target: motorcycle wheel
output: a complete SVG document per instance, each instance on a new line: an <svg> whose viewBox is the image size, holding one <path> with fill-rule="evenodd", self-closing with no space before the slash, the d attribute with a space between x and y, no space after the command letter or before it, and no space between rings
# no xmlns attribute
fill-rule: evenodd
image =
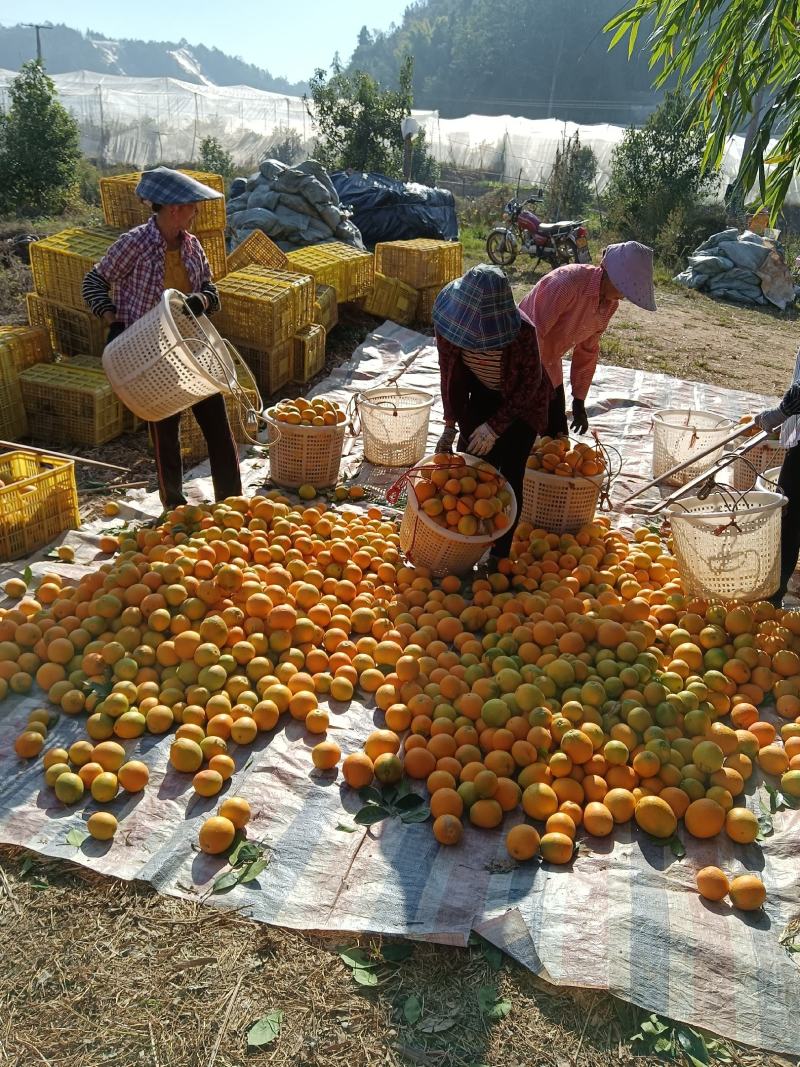
<svg viewBox="0 0 800 1067"><path fill-rule="evenodd" d="M486 247L487 255L492 263L504 267L512 265L518 255L515 243L509 239L507 231L493 231L487 236Z"/></svg>
<svg viewBox="0 0 800 1067"><path fill-rule="evenodd" d="M572 240L558 242L556 249L558 264L556 265L561 265L578 262L578 256L577 247Z"/></svg>

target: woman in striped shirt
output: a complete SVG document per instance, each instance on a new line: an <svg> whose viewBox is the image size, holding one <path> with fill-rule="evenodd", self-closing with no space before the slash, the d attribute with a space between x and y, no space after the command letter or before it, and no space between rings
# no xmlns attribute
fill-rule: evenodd
<svg viewBox="0 0 800 1067"><path fill-rule="evenodd" d="M159 303L165 289L175 289L187 295L187 308L196 315L212 313L220 308L219 296L211 278L211 270L199 240L189 231L196 215L198 201L218 198L222 195L185 174L162 167L144 173L136 190L138 197L152 204L153 214L148 222L123 234L84 278L83 297L89 308L109 326L107 344ZM194 405L192 410L207 443L216 500L242 494L238 449L232 434L223 397L218 392ZM149 425L155 456L161 502L166 510L185 503L179 433L180 413Z"/></svg>
<svg viewBox="0 0 800 1067"><path fill-rule="evenodd" d="M517 309L508 280L498 267L480 264L443 289L434 303L433 318L439 359L445 430L437 445L437 452L451 452L459 430L458 449L486 459L504 475L520 503L526 461L537 436L545 430L552 389L540 363L534 327L526 315ZM514 531L510 528L493 546L493 555L507 556Z"/></svg>

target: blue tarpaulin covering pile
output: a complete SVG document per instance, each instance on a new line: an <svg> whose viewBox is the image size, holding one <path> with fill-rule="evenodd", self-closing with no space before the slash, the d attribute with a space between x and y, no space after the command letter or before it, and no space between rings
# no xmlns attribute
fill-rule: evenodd
<svg viewBox="0 0 800 1067"><path fill-rule="evenodd" d="M458 226L453 193L447 190L398 181L381 174L342 171L330 175L342 205L352 211L352 221L359 229L366 245L373 246L379 242L424 237L455 241L458 237Z"/></svg>

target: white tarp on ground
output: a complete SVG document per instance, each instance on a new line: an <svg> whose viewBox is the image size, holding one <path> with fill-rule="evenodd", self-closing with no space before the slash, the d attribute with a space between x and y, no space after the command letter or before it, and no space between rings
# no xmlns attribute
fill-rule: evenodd
<svg viewBox="0 0 800 1067"><path fill-rule="evenodd" d="M361 801L332 774L313 771L309 750L316 741L293 719L245 750L230 746L238 768L228 788L248 798L254 813L247 834L271 846L271 863L255 883L206 899L209 905L234 909L259 921L307 930L378 933L464 946L473 928L541 977L559 984L606 989L647 1009L752 1045L799 1056L800 985L796 961L780 943L788 924L800 914L800 811L775 815L775 833L760 845L736 846L726 836L701 842L684 833L688 855L680 861L628 823L606 839L584 838L578 857L569 867L509 864L504 845L506 826L493 832L467 826L459 848L440 848L427 825L404 825L394 820L344 833ZM21 762L13 753L13 741L40 696L27 696L0 703L0 841L75 862L111 877L145 880L165 895L205 896L225 861L193 851L201 821L219 802L194 795L190 778L167 765L168 739L148 736L124 744L131 756L146 759L152 775L144 794L123 794L107 807L121 820L114 842L85 841L78 849L64 841L70 829L82 827L89 803L64 808L44 784L40 761ZM587 407L594 428L623 454L627 478L618 487L617 500L650 476L650 412L671 406L721 410L734 418L767 405L768 398L643 372L600 366ZM437 395L428 443L431 450L441 429L437 358L430 339L388 322L368 338L352 359L316 390L344 402L359 391L402 374L401 383L425 388ZM730 871L760 871L768 891L765 911L749 915L700 899L695 888L694 871L713 862ZM371 703L332 704L330 735L346 754L358 748L380 717ZM63 538L78 549L75 566L41 559L31 565L35 573L57 568L70 577L98 564L97 531L107 520ZM155 496L132 492L122 514L135 520L159 512ZM83 719L62 716L48 743L68 744L83 734ZM244 463L246 491L254 492L268 472L263 458ZM399 473L362 465L357 480L384 486ZM189 488L193 501L209 496L206 465ZM747 805L757 811L757 773L748 784ZM361 457L354 441L346 465L355 470Z"/></svg>
<svg viewBox="0 0 800 1067"><path fill-rule="evenodd" d="M143 167L163 162L196 160L202 138L209 135L218 137L240 166L258 161L270 143L273 132L278 125L296 130L305 144L314 138L314 129L303 99L240 86L199 85L172 78L137 78L80 71L52 76L64 105L74 114L81 127L83 151L92 158L103 158L106 163L124 162ZM592 148L598 160L598 190L602 193L609 179L612 149L623 137L625 127L603 124L584 126L555 119L533 120L521 117L472 115L454 119L441 119L437 111L414 111L414 115L425 129L429 149L437 160L461 167L493 171L534 184L548 182L562 136L578 132L582 143ZM729 141L722 168L722 190L737 173L744 139L736 136ZM0 70L0 111L8 107L8 86L16 75L12 71ZM788 204L800 204L800 183L795 180L786 199Z"/></svg>

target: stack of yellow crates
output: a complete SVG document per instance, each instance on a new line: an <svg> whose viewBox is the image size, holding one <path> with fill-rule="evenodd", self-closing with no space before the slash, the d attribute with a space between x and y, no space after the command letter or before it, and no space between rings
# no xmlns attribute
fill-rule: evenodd
<svg viewBox="0 0 800 1067"><path fill-rule="evenodd" d="M127 230L146 222L150 214L150 206L137 198L135 191L141 177L141 171L99 179L102 208L107 225L121 231ZM226 219L224 199L202 201L198 206L198 212L193 229L207 255L215 281L225 276L227 269L225 234ZM217 174L181 169L184 173L224 194L224 180Z"/></svg>
<svg viewBox="0 0 800 1067"><path fill-rule="evenodd" d="M324 364L325 330L319 326L310 342L303 336L296 341L296 335L314 322L315 286L312 276L251 265L227 275L218 285L223 308L215 318L215 323L223 336L236 346L250 368L264 399L270 396L294 377L296 346L306 344L300 359L305 369L319 364L320 343ZM307 350L310 358L304 358Z"/></svg>
<svg viewBox="0 0 800 1067"><path fill-rule="evenodd" d="M0 328L0 437L14 442L28 433L28 424L20 387L19 376L26 369L40 363L50 363L54 357L47 330L34 326L21 327L5 326Z"/></svg>
<svg viewBox="0 0 800 1067"><path fill-rule="evenodd" d="M23 402L29 417L36 417L42 436L55 442L69 442L94 447L105 443L121 435L124 429L125 409L102 371L59 363L38 364L21 372L19 378Z"/></svg>
<svg viewBox="0 0 800 1067"><path fill-rule="evenodd" d="M327 242L291 251L287 255L287 269L312 276L317 284L331 285L336 291L338 303L355 301L365 296L372 290L374 283L375 259L373 255L342 242Z"/></svg>
<svg viewBox="0 0 800 1067"><path fill-rule="evenodd" d="M461 276L463 272L463 251L461 243L422 238L410 240L379 243L375 249L375 270L390 279L395 279L419 291L416 319L429 325L434 301L440 290L449 282Z"/></svg>
<svg viewBox="0 0 800 1067"><path fill-rule="evenodd" d="M379 318L391 320L400 324L407 325L415 320L419 301L419 290L396 278L390 278L376 271L374 278L374 288L360 303L365 311Z"/></svg>
<svg viewBox="0 0 800 1067"><path fill-rule="evenodd" d="M331 285L316 283L316 298L314 306L313 322L324 327L327 336L338 323L338 306L336 298L336 291Z"/></svg>

